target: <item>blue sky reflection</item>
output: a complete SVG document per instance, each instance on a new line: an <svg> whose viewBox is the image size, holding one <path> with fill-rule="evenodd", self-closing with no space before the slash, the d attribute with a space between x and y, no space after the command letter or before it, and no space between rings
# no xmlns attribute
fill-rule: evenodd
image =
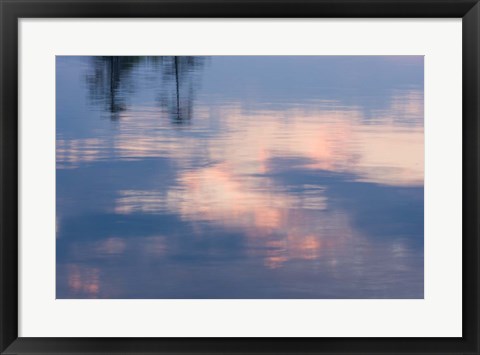
<svg viewBox="0 0 480 355"><path fill-rule="evenodd" d="M57 298L423 298L423 189L424 161L423 56L336 56L220 57L57 57L57 129L56 140L57 178Z"/></svg>

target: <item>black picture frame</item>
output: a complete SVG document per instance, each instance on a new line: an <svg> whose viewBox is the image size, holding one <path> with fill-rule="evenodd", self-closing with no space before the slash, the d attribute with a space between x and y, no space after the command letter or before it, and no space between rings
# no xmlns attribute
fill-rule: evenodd
<svg viewBox="0 0 480 355"><path fill-rule="evenodd" d="M479 137L479 54L480 6L477 0L241 0L60 0L1 0L1 115L0 119L1 141L1 219L0 246L1 250L0 273L0 350L2 354L65 354L69 353L102 354L134 353L139 354L238 354L242 353L257 354L328 354L350 353L355 354L402 354L476 354L480 354L479 281L478 205ZM463 236L463 311L463 336L459 338L26 338L18 337L18 129L18 19L23 18L90 18L200 17L245 18L273 17L294 18L312 17L423 18L462 18L463 74Z"/></svg>

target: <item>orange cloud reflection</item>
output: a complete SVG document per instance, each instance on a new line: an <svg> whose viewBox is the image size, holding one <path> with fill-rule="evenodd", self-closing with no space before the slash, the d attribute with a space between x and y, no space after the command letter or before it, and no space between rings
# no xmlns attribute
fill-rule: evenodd
<svg viewBox="0 0 480 355"><path fill-rule="evenodd" d="M87 293L90 297L94 297L98 295L100 291L100 271L98 268L82 267L78 265L68 265L67 268L68 285L71 290L75 293Z"/></svg>
<svg viewBox="0 0 480 355"><path fill-rule="evenodd" d="M277 157L305 158L311 161L306 167L358 175L360 180L390 185L423 185L423 94L416 89L396 92L390 99L390 106L384 110L371 113L368 119L358 107L343 107L340 103L320 103L302 109L295 107L283 110L260 109L246 112L239 103L226 106L201 107L194 126L188 135L162 134L169 130L164 121L159 121L157 115L145 115L145 108L139 107L124 115L118 125L118 131L113 140L88 139L57 139L57 167L74 167L83 162L91 162L102 159L113 151L116 159L134 159L150 157L167 157L173 159L181 169L189 169L193 159L204 161L206 165L219 162L227 162L231 171L240 175L268 173L268 162ZM197 132L203 134L207 131L210 135L201 139L196 136ZM211 131L211 124L218 126L218 130Z"/></svg>
<svg viewBox="0 0 480 355"><path fill-rule="evenodd" d="M188 134L175 132L155 115L137 117L134 109L119 120L115 138L107 142L96 140L57 141L57 161L60 165L94 161L103 157L107 146L114 151L117 159L136 159L150 157L169 157L176 165L176 179L166 191L160 185L150 190L125 189L118 191L113 210L118 214L171 212L190 222L205 221L233 229L241 229L248 237L249 251L263 253L266 267L276 268L296 259L315 260L326 250L339 247L355 235L346 214L331 212L325 192L326 186L316 185L302 186L302 194L293 194L269 176L275 159L285 159L286 164L298 164L301 169L320 170L353 176L358 181L397 186L422 186L424 169L423 93L411 90L394 93L387 109L369 113L369 118L358 106L346 107L337 102L320 102L302 109L295 106L283 110L263 109L247 111L239 103L212 107L202 106ZM95 290L95 283L82 281L87 277L77 271L72 277L72 288ZM111 240L98 247L106 253L120 253L125 247L118 240ZM156 252L161 255L165 248L162 240L156 240ZM138 109L139 116L146 110Z"/></svg>

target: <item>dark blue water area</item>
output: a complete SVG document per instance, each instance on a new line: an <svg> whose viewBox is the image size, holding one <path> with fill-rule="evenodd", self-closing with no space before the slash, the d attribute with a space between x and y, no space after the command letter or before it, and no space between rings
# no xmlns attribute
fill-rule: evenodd
<svg viewBox="0 0 480 355"><path fill-rule="evenodd" d="M96 57L57 56L56 69L56 297L62 299L98 298L141 299L300 299L424 298L424 64L422 56L228 56L194 57Z"/></svg>

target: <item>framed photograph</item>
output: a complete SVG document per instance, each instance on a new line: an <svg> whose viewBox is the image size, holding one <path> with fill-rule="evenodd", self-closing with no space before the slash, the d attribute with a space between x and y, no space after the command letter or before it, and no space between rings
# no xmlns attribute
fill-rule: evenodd
<svg viewBox="0 0 480 355"><path fill-rule="evenodd" d="M478 151L480 6L476 0L309 0L292 1L92 0L1 0L1 269L0 350L2 354L173 354L280 354L381 354L480 354L479 335Z"/></svg>

